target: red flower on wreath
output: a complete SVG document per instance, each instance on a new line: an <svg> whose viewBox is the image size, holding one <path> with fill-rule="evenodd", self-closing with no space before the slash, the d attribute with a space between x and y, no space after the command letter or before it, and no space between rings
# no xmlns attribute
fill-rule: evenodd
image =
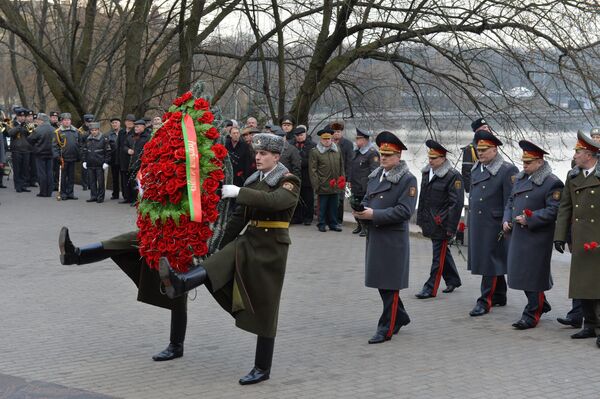
<svg viewBox="0 0 600 399"><path fill-rule="evenodd" d="M205 136L209 139L213 140L217 139L220 135L217 129L213 127L210 127L205 134Z"/></svg>
<svg viewBox="0 0 600 399"><path fill-rule="evenodd" d="M211 149L215 155L216 158L220 160L224 159L228 152L226 148L226 147L221 144L216 144L211 147Z"/></svg>
<svg viewBox="0 0 600 399"><path fill-rule="evenodd" d="M194 109L197 110L201 110L208 111L210 107L210 103L206 100L202 98L199 98L194 101Z"/></svg>
<svg viewBox="0 0 600 399"><path fill-rule="evenodd" d="M189 92L184 93L181 97L177 98L173 101L173 104L179 107L180 106L184 104L192 98L192 93L188 91Z"/></svg>

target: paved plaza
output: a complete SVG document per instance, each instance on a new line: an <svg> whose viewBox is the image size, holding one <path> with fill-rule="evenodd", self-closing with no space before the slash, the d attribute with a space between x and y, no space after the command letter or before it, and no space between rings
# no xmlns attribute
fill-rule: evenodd
<svg viewBox="0 0 600 399"><path fill-rule="evenodd" d="M414 236L411 240L411 285L400 294L413 321L388 343L368 346L367 341L374 332L382 306L377 291L364 287L364 239L352 235L350 225L341 232L319 233L314 226L293 226L290 232L293 243L290 249L271 379L258 385L242 387L236 381L253 367L255 336L235 328L232 317L224 313L204 288L198 289L196 299L189 303L189 319L184 358L156 364L150 357L168 344L170 312L137 302L135 285L109 260L86 266L60 266L58 259L57 237L60 226L67 225L76 245L98 241L132 229L135 222L135 209L110 200L103 204L85 203L90 193L78 191L79 201L58 202L54 199L35 197L37 191L17 194L12 188L0 190L0 302L2 306L0 328L0 398L242 398L462 398L596 398L600 389L600 351L593 340L572 340L568 336L576 331L554 321L571 307L567 294L569 256L555 253L553 264L555 287L546 295L553 308L535 329L515 332L510 323L518 320L526 300L523 293L509 289L508 305L476 319L468 315L479 293L480 278L467 273L465 261L453 250L464 285L452 294L439 294L438 298L425 300L415 299L430 269L430 241ZM533 247L530 256L538 256Z"/></svg>

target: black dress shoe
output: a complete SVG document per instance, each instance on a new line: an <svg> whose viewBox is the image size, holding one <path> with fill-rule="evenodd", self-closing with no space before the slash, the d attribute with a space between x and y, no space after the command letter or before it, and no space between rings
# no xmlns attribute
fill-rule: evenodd
<svg viewBox="0 0 600 399"><path fill-rule="evenodd" d="M79 263L79 255L77 252L75 247L70 239L69 234L68 228L63 226L60 231L59 236L59 245L60 257L59 257L61 265L71 265Z"/></svg>
<svg viewBox="0 0 600 399"><path fill-rule="evenodd" d="M522 319L521 319L511 325L518 330L523 330L531 328L532 328L536 327L534 326Z"/></svg>
<svg viewBox="0 0 600 399"><path fill-rule="evenodd" d="M183 352L184 348L183 343L170 343L166 349L152 357L153 361L167 361L175 359L183 356Z"/></svg>
<svg viewBox="0 0 600 399"><path fill-rule="evenodd" d="M600 347L600 337L598 337L596 341L596 345L597 345L599 349Z"/></svg>
<svg viewBox="0 0 600 399"><path fill-rule="evenodd" d="M451 293L460 286L460 284L458 285L447 285L446 289L445 289L441 292L446 293Z"/></svg>
<svg viewBox="0 0 600 399"><path fill-rule="evenodd" d="M485 308L485 307L478 303L477 303L474 308L469 312L470 316L474 317L481 316L488 313L490 311L489 310Z"/></svg>
<svg viewBox="0 0 600 399"><path fill-rule="evenodd" d="M103 199L99 199L98 198L97 203L102 203L105 201Z"/></svg>
<svg viewBox="0 0 600 399"><path fill-rule="evenodd" d="M305 226L310 226L312 223L312 221L304 221L303 224Z"/></svg>
<svg viewBox="0 0 600 399"><path fill-rule="evenodd" d="M270 370L263 370L255 366L247 375L243 377L239 380L239 384L243 385L247 385L254 384L270 379Z"/></svg>
<svg viewBox="0 0 600 399"><path fill-rule="evenodd" d="M2 184L0 184L0 188L6 188L8 187Z"/></svg>
<svg viewBox="0 0 600 399"><path fill-rule="evenodd" d="M78 200L78 197L72 196L68 196L68 199L73 200Z"/></svg>
<svg viewBox="0 0 600 399"><path fill-rule="evenodd" d="M30 192L32 191L26 188L22 188L20 192Z"/></svg>
<svg viewBox="0 0 600 399"><path fill-rule="evenodd" d="M325 227L326 226L318 226L318 230L321 232L325 232L327 231Z"/></svg>
<svg viewBox="0 0 600 399"><path fill-rule="evenodd" d="M334 225L336 226L331 226L329 229L333 231L340 232L342 231L342 227L338 225Z"/></svg>
<svg viewBox="0 0 600 399"><path fill-rule="evenodd" d="M367 230L363 228L359 234L359 237L366 237L367 235Z"/></svg>
<svg viewBox="0 0 600 399"><path fill-rule="evenodd" d="M352 229L352 234L358 234L362 231L362 227L359 223L356 228L353 231Z"/></svg>
<svg viewBox="0 0 600 399"><path fill-rule="evenodd" d="M572 340L573 339L578 339L593 338L597 336L597 335L594 328L588 327L584 327L584 328L577 333L571 335Z"/></svg>
<svg viewBox="0 0 600 399"><path fill-rule="evenodd" d="M91 199L89 199L85 201L89 203L93 202L95 202L98 200L94 198L89 198Z"/></svg>
<svg viewBox="0 0 600 399"><path fill-rule="evenodd" d="M559 317L557 320L560 324L573 327L576 328L581 328L583 323L582 319L575 320L577 319L572 319L568 317L563 318Z"/></svg>
<svg viewBox="0 0 600 399"><path fill-rule="evenodd" d="M391 337L387 337L387 336L378 332L376 334L369 339L368 343L371 344L376 344L383 343L383 342L391 340Z"/></svg>
<svg viewBox="0 0 600 399"><path fill-rule="evenodd" d="M424 289L422 291L414 295L419 299L425 299L432 298L434 297L432 293L432 292L429 291Z"/></svg>

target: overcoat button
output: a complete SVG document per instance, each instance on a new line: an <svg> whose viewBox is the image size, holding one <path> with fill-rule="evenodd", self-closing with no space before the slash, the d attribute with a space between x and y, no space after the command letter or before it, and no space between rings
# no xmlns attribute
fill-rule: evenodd
<svg viewBox="0 0 600 399"><path fill-rule="evenodd" d="M594 205L592 203L591 208L594 208Z"/></svg>
<svg viewBox="0 0 600 399"><path fill-rule="evenodd" d="M527 194L525 197L525 198L529 198Z"/></svg>
<svg viewBox="0 0 600 399"><path fill-rule="evenodd" d="M482 211L478 211L478 214L482 214Z"/></svg>
<svg viewBox="0 0 600 399"><path fill-rule="evenodd" d="M577 222L580 220L577 218L574 220Z"/></svg>
<svg viewBox="0 0 600 399"><path fill-rule="evenodd" d="M378 198L383 199L383 195L382 195Z"/></svg>
<svg viewBox="0 0 600 399"><path fill-rule="evenodd" d="M591 223L594 223L594 219L591 219Z"/></svg>
<svg viewBox="0 0 600 399"><path fill-rule="evenodd" d="M591 190L591 194L594 194L596 192L593 190Z"/></svg>
<svg viewBox="0 0 600 399"><path fill-rule="evenodd" d="M575 207L578 208L579 206L579 204L576 204Z"/></svg>
<svg viewBox="0 0 600 399"><path fill-rule="evenodd" d="M268 229L265 229L265 232L268 232Z"/></svg>
<svg viewBox="0 0 600 399"><path fill-rule="evenodd" d="M482 189L485 189L487 187L484 185L483 184Z"/></svg>

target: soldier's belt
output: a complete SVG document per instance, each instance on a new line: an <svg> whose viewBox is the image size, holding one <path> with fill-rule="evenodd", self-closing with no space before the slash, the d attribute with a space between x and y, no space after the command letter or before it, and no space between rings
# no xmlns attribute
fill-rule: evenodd
<svg viewBox="0 0 600 399"><path fill-rule="evenodd" d="M249 222L249 226L261 228L279 228L284 229L289 228L289 222L279 221L268 221L254 220L250 220Z"/></svg>

